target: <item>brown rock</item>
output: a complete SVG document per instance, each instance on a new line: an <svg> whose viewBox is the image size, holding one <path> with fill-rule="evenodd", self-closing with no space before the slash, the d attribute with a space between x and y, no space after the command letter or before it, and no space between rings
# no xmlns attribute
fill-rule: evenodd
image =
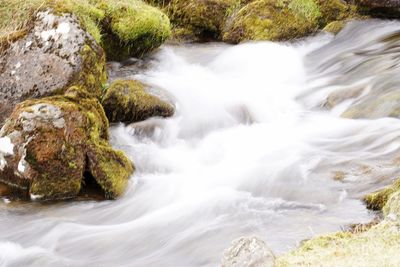
<svg viewBox="0 0 400 267"><path fill-rule="evenodd" d="M85 177L93 178L103 191L105 198L115 198L123 193L129 177L133 171L133 165L121 152L113 150L108 143L108 123L103 110L97 99L91 97L86 91L76 87L72 87L62 96L56 96L35 100L28 100L17 105L14 111L1 130L0 135L0 182L26 193L31 199L56 200L76 197L85 185Z"/></svg>

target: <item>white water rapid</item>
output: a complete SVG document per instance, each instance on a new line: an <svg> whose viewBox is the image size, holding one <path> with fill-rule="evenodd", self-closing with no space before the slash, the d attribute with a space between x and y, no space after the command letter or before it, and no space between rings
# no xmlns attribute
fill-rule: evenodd
<svg viewBox="0 0 400 267"><path fill-rule="evenodd" d="M114 125L111 130L113 146L125 151L135 163L137 170L125 195L116 201L98 202L71 202L48 205L36 203L24 204L4 202L0 206L0 266L68 266L207 267L218 266L223 250L228 247L231 241L241 236L256 235L265 240L275 253L281 254L295 247L301 241L319 234L344 229L350 224L369 222L376 215L365 208L361 198L366 193L387 184L398 174L400 138L400 121L394 118L346 119L339 116L357 99L373 92L393 89L400 79L400 59L399 40L395 38L400 25L393 22L370 21L351 25L336 37L323 34L292 44L282 44L266 42L250 43L234 46L219 44L164 46L148 60L131 65L110 63L111 78L134 78L145 82L176 105L176 115L168 119L153 119L132 125ZM331 109L326 108L326 101L331 92L343 89L351 91L361 87L361 93L340 103Z"/></svg>

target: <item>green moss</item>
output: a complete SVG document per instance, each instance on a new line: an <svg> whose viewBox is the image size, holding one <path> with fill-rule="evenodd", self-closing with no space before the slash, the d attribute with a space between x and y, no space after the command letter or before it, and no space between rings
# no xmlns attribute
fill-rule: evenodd
<svg viewBox="0 0 400 267"><path fill-rule="evenodd" d="M120 196L124 191L127 185L129 177L134 172L134 167L130 160L121 152L114 150L107 144L103 142L93 142L88 152L88 166L91 173L97 182L105 192L105 198L114 199Z"/></svg>
<svg viewBox="0 0 400 267"><path fill-rule="evenodd" d="M349 4L342 0L317 0L321 12L320 23L320 27L325 27L329 23L333 21L344 21L353 18L357 18L357 10L355 6Z"/></svg>
<svg viewBox="0 0 400 267"><path fill-rule="evenodd" d="M346 22L344 21L335 21L331 22L324 27L323 30L324 31L334 34L336 34L340 32L344 27L346 24Z"/></svg>
<svg viewBox="0 0 400 267"><path fill-rule="evenodd" d="M354 233L337 233L315 238L306 242L299 248L289 253L278 258L276 263L276 267L297 266L322 266L326 267L347 266L357 267L372 266L400 266L400 259L397 254L400 248L400 231L396 222L390 221L384 221L366 231Z"/></svg>
<svg viewBox="0 0 400 267"><path fill-rule="evenodd" d="M214 39L218 39L220 35L227 14L231 13L234 8L237 7L240 2L239 0L172 0L168 8L171 19L175 27L180 28L187 28L186 32L191 31L196 38L205 39L211 38Z"/></svg>
<svg viewBox="0 0 400 267"><path fill-rule="evenodd" d="M293 0L286 6L296 14L303 16L309 20L313 21L317 21L321 16L320 8L314 0ZM283 0L279 0L282 1L283 3Z"/></svg>
<svg viewBox="0 0 400 267"><path fill-rule="evenodd" d="M88 45L85 45L81 51L82 61L83 62L81 71L78 73L78 77L75 78L73 84L70 84L70 86L75 85L85 89L95 97L100 97L102 93L102 88L107 80L106 63L105 54L101 49L95 50Z"/></svg>
<svg viewBox="0 0 400 267"><path fill-rule="evenodd" d="M96 6L105 11L106 17L102 22L103 32L103 44L109 59L120 60L130 56L141 56L159 46L171 36L171 29L169 20L167 16L157 8L148 5L140 1L124 0L105 1L97 0Z"/></svg>
<svg viewBox="0 0 400 267"><path fill-rule="evenodd" d="M120 80L113 83L106 92L103 98L102 103L108 118L112 122L132 122L141 121L153 116L168 117L174 115L174 107L168 103L163 101L156 97L147 93L143 84L137 81L131 80Z"/></svg>

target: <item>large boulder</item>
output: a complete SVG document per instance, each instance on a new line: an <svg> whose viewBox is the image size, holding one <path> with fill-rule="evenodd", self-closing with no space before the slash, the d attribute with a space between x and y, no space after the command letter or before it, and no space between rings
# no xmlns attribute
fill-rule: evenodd
<svg viewBox="0 0 400 267"><path fill-rule="evenodd" d="M262 240L256 237L242 237L237 239L232 242L230 247L226 250L224 252L221 264L222 267L271 267L275 266L275 257L272 251L268 247L266 243Z"/></svg>
<svg viewBox="0 0 400 267"><path fill-rule="evenodd" d="M132 80L117 80L107 90L103 98L102 103L108 118L112 122L136 122L145 120L151 117L171 117L174 113L174 106L149 93L145 89L145 85L138 81Z"/></svg>
<svg viewBox="0 0 400 267"><path fill-rule="evenodd" d="M83 30L77 18L73 15L67 14L55 15L48 11L37 13L33 26L28 34L11 44L0 56L0 125L9 116L16 104L30 98L38 98L63 93L69 86L78 85L83 87L94 96L100 96L102 85L106 82L105 55L103 51L90 34Z"/></svg>
<svg viewBox="0 0 400 267"><path fill-rule="evenodd" d="M18 192L18 196L32 199L49 200L74 198L83 190L86 184L94 183L101 188L105 198L113 199L122 194L129 178L133 171L133 166L129 159L125 157L123 153L112 149L108 142L108 122L100 103L88 93L78 87L72 87L62 96L54 96L37 100L28 100L17 105L14 111L3 127L0 132L0 182Z"/></svg>

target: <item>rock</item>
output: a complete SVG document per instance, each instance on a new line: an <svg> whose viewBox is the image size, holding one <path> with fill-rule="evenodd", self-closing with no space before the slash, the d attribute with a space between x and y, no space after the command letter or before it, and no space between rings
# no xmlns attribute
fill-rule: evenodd
<svg viewBox="0 0 400 267"><path fill-rule="evenodd" d="M148 5L140 1L135 0L113 1L103 0L97 6L105 12L105 17L102 21L102 43L109 60L122 60L131 57L140 57L152 50L158 47L167 39L171 36L171 28L169 18L163 12L156 8Z"/></svg>
<svg viewBox="0 0 400 267"><path fill-rule="evenodd" d="M243 237L233 241L229 249L225 250L221 264L222 267L271 267L275 266L275 257L271 250L267 246L265 242L256 237Z"/></svg>
<svg viewBox="0 0 400 267"><path fill-rule="evenodd" d="M169 11L172 22L178 27L174 31L174 36L179 39L187 39L191 38L193 39L197 38L201 40L216 39L220 39L221 32L224 22L224 20L230 10L232 10L238 2L237 0L172 0L169 6Z"/></svg>
<svg viewBox="0 0 400 267"><path fill-rule="evenodd" d="M92 36L82 29L76 17L70 14L54 15L49 11L37 13L32 29L28 34L11 44L0 56L0 125L12 111L16 104L30 98L38 98L63 93L69 86L78 85L83 87L94 96L100 96L102 85L106 81L105 56L103 50L96 43Z"/></svg>
<svg viewBox="0 0 400 267"><path fill-rule="evenodd" d="M103 98L102 103L108 118L112 122L136 122L145 120L151 117L159 116L162 117L171 117L174 113L174 107L170 104L146 92L145 87L142 83L132 80L122 80L118 81L115 81L110 87Z"/></svg>
<svg viewBox="0 0 400 267"><path fill-rule="evenodd" d="M62 96L55 96L34 100L28 100L17 105L14 111L0 131L0 182L20 191L20 197L26 196L33 200L55 200L73 198L78 196L88 179L93 178L102 190L105 198L114 199L123 193L129 177L133 171L133 165L122 153L111 148L108 142L108 122L100 103L86 91L78 87L72 87Z"/></svg>
<svg viewBox="0 0 400 267"><path fill-rule="evenodd" d="M365 6L373 8L388 7L390 8L395 7L400 7L400 0L354 0L355 3L359 5Z"/></svg>
<svg viewBox="0 0 400 267"><path fill-rule="evenodd" d="M373 92L361 98L351 105L341 116L346 118L359 119L375 119L385 117L391 117L400 118L400 93L398 90L382 92L377 90L377 92Z"/></svg>
<svg viewBox="0 0 400 267"><path fill-rule="evenodd" d="M223 40L229 42L236 43L248 40L287 40L304 36L318 30L318 20L321 14L318 5L312 0L306 0L306 5L296 3L300 1L285 1L263 0L256 0L243 7L239 11L234 13L228 20L223 32Z"/></svg>

